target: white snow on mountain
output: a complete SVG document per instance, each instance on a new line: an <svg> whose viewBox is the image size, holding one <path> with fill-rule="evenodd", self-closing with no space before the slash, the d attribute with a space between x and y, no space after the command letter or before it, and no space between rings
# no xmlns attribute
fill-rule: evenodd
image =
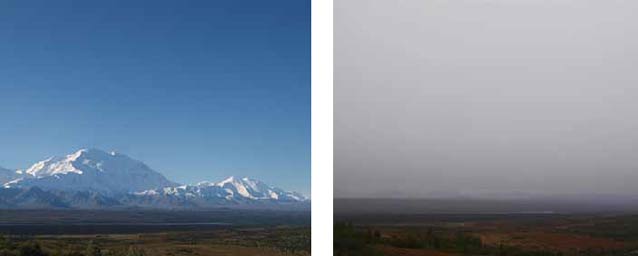
<svg viewBox="0 0 638 256"><path fill-rule="evenodd" d="M246 178L238 179L232 176L216 184L216 186L232 191L233 194L238 194L246 198L263 200L266 199L279 200L277 199L287 200L302 201L306 199L303 195L296 193L285 191L279 188L273 187L257 180Z"/></svg>
<svg viewBox="0 0 638 256"><path fill-rule="evenodd" d="M63 157L52 157L34 164L25 170L11 170L0 168L0 184L5 184L0 190L0 208L16 208L33 206L32 202L38 202L38 207L63 207L86 208L112 207L197 208L224 206L254 207L292 205L306 205L310 201L304 195L284 190L254 179L230 177L220 182L201 182L191 185L181 185L169 180L140 161L131 158L125 155L113 152L109 153L95 149L83 149Z"/></svg>
<svg viewBox="0 0 638 256"><path fill-rule="evenodd" d="M5 183L5 187L39 187L43 189L51 189L67 191L92 191L110 194L126 193L179 185L170 181L161 174L153 170L143 163L122 154L110 153L95 149L83 149L64 157L53 157L35 164L26 170L22 178Z"/></svg>
<svg viewBox="0 0 638 256"><path fill-rule="evenodd" d="M0 184L3 184L10 181L20 178L22 175L21 173L15 170L5 169L7 168L0 167Z"/></svg>
<svg viewBox="0 0 638 256"><path fill-rule="evenodd" d="M218 183L206 181L200 182L194 185L186 185L153 190L149 190L136 193L138 195L168 195L180 197L203 198L222 198L231 201L256 200L266 200L296 202L307 201L306 197L299 193L286 191L266 184L260 181L248 178L239 179L232 176Z"/></svg>

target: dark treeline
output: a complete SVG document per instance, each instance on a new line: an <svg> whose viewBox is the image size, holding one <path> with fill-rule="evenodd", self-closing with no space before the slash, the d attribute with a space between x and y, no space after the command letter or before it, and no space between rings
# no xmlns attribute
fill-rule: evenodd
<svg viewBox="0 0 638 256"><path fill-rule="evenodd" d="M44 249L38 242L31 240L22 238L18 239L11 239L10 237L0 236L0 256L145 256L147 255L143 249L132 247L122 251L104 250L92 241L87 242L86 248L80 249L73 249L69 248L63 249Z"/></svg>

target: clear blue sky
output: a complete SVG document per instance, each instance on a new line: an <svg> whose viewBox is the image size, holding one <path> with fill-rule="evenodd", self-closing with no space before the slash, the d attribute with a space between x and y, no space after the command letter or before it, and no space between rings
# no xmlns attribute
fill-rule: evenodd
<svg viewBox="0 0 638 256"><path fill-rule="evenodd" d="M219 180L229 175L254 177L284 188L310 194L310 1L301 0L156 1L16 1L0 2L0 166L11 168L24 168L50 155L65 155L81 148L89 147L121 152L144 162L177 182L188 183L203 180Z"/></svg>

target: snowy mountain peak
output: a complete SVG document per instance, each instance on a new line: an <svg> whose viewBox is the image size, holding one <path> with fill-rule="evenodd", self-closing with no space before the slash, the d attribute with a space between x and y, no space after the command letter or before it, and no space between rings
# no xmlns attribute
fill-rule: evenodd
<svg viewBox="0 0 638 256"><path fill-rule="evenodd" d="M26 170L26 174L30 175L37 178L39 177L52 176L50 175L60 174L75 173L82 174L82 171L75 168L72 164L73 159L57 157L52 157L45 160L36 163Z"/></svg>
<svg viewBox="0 0 638 256"><path fill-rule="evenodd" d="M222 186L226 184L238 184L245 185L252 184L256 182L261 182L247 177L241 178L236 178L235 176L231 176L217 183L217 185Z"/></svg>
<svg viewBox="0 0 638 256"><path fill-rule="evenodd" d="M215 185L217 186L233 193L233 194L237 194L245 198L264 200L265 199L277 200L281 199L283 200L302 201L306 200L305 196L298 193L291 192L271 186L261 181L246 177L239 179L232 176Z"/></svg>
<svg viewBox="0 0 638 256"><path fill-rule="evenodd" d="M237 182L237 179L233 176L231 176L218 183L219 184L233 183Z"/></svg>
<svg viewBox="0 0 638 256"><path fill-rule="evenodd" d="M217 184L217 183L209 181L202 181L195 184L195 186L199 187L203 187L216 186Z"/></svg>
<svg viewBox="0 0 638 256"><path fill-rule="evenodd" d="M308 205L308 199L301 194L287 191L247 177L241 178L231 176L219 182L205 181L190 185L182 185L172 182L140 161L131 158L121 153L107 152L97 149L82 149L62 157L51 157L36 163L24 171L11 170L0 168L0 186L0 209L5 203L13 207L31 207L33 201L43 202L43 207L55 206L74 207L96 207L118 205L122 206L159 207L209 207L226 206L251 207L297 205ZM16 194L23 194L29 196L15 197Z"/></svg>
<svg viewBox="0 0 638 256"><path fill-rule="evenodd" d="M50 157L33 165L25 171L25 173L34 177L39 178L53 175L74 173L79 174L83 174L82 170L76 167L78 161L85 160L84 164L89 163L91 158L94 161L106 160L108 155L103 151L95 149L81 149L64 157Z"/></svg>
<svg viewBox="0 0 638 256"><path fill-rule="evenodd" d="M106 152L98 149L82 149L63 157L52 157L37 163L26 170L24 179L11 182L8 186L15 187L29 187L36 186L47 189L70 190L74 191L85 190L109 193L124 193L179 185L172 182L140 161L131 158L123 154Z"/></svg>
<svg viewBox="0 0 638 256"><path fill-rule="evenodd" d="M213 198L222 199L226 201L266 201L289 202L303 202L308 200L305 196L295 192L291 192L272 186L260 181L246 177L239 179L232 176L218 182L203 181L192 185L186 185L153 190L149 190L136 193L137 195L156 196L161 196L166 195L189 198L204 198L209 199Z"/></svg>
<svg viewBox="0 0 638 256"><path fill-rule="evenodd" d="M73 161L78 159L78 158L90 150L86 149L80 149L74 153L67 156L68 159Z"/></svg>
<svg viewBox="0 0 638 256"><path fill-rule="evenodd" d="M233 176L230 177L217 184L218 187L229 189L231 190L233 194L238 194L242 196L243 197L253 199L258 199L250 192L248 187L244 179L237 179Z"/></svg>

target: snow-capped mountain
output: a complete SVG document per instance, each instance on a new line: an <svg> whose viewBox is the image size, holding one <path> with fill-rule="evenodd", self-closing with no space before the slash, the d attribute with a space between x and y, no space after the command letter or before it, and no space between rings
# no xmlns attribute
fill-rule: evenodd
<svg viewBox="0 0 638 256"><path fill-rule="evenodd" d="M19 178L22 177L22 174L15 170L5 169L7 168L0 167L0 184L4 184L5 183Z"/></svg>
<svg viewBox="0 0 638 256"><path fill-rule="evenodd" d="M172 196L182 198L217 199L223 199L226 201L232 201L237 202L249 200L269 200L283 202L296 202L307 201L306 197L299 193L286 191L282 189L268 185L260 181L248 178L239 179L232 176L218 183L208 181L200 182L194 185L186 185L174 187L168 187L160 189L143 191L134 194L148 196Z"/></svg>
<svg viewBox="0 0 638 256"><path fill-rule="evenodd" d="M113 152L109 153L95 149L83 149L64 157L52 157L36 163L24 171L11 170L0 168L0 184L4 185L0 190L0 208L112 208L116 207L123 208L137 207L154 208L187 208L192 209L218 207L261 207L287 209L307 209L310 201L302 194L281 189L250 178L239 179L230 177L220 182L201 182L191 185L181 185L169 180L140 161L131 158L125 155Z"/></svg>
<svg viewBox="0 0 638 256"><path fill-rule="evenodd" d="M66 191L90 191L111 194L127 193L170 186L179 185L167 179L161 174L153 170L143 163L124 155L113 152L109 153L95 149L83 149L64 157L54 157L38 162L26 170L21 178L5 183L5 187L38 187L46 190L50 189Z"/></svg>
<svg viewBox="0 0 638 256"><path fill-rule="evenodd" d="M199 186L216 186L222 188L233 196L239 196L250 199L263 200L297 201L303 201L308 199L299 193L286 191L282 189L268 185L260 181L245 177L241 179L237 179L232 176L214 185L207 182L198 183Z"/></svg>

